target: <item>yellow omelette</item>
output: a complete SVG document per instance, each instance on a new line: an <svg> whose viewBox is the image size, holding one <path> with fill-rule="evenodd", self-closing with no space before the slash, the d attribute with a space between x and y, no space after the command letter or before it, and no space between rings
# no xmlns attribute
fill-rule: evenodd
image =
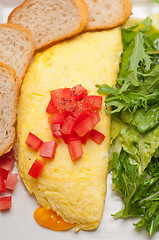
<svg viewBox="0 0 159 240"><path fill-rule="evenodd" d="M57 140L58 146L56 152L55 159L51 160L45 160L46 164L42 173L37 180L28 175L28 172L35 159L42 159L37 152L30 149L25 143L28 133L32 132L45 142L53 139L48 120L49 114L45 111L50 98L50 91L58 88L71 87L77 84L81 84L88 90L88 94L92 95L97 94L97 89L94 85L106 83L111 86L115 84L115 80L118 74L120 57L122 51L121 32L119 28L113 30L94 32L90 32L84 33L66 41L57 44L45 51L36 55L34 60L27 72L21 90L17 118L18 163L21 178L30 194L35 194L36 198L40 205L48 209L52 209L67 222L76 224L75 231L80 229L87 230L97 228L101 220L104 208L106 192L106 184L108 168L109 135L110 129L110 116L106 115L104 108L104 100L103 106L100 112L101 122L94 128L101 132L106 136L104 141L99 145L90 140L83 146L84 154L79 160L73 162L70 157L67 146L61 139Z"/></svg>

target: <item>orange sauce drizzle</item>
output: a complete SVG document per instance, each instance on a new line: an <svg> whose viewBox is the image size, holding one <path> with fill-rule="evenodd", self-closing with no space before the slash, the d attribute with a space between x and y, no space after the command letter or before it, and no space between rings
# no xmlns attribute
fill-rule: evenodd
<svg viewBox="0 0 159 240"><path fill-rule="evenodd" d="M36 209L34 213L34 218L38 224L44 227L51 229L55 231L63 231L68 230L74 227L76 225L64 221L60 216L57 216L56 212L55 212L52 210L48 210L43 207L40 207Z"/></svg>

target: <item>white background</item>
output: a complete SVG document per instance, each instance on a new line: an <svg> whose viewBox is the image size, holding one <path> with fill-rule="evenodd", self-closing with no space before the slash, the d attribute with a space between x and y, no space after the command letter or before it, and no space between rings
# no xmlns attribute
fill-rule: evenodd
<svg viewBox="0 0 159 240"><path fill-rule="evenodd" d="M64 232L55 232L51 230L44 228L40 227L34 220L33 215L34 210L39 206L34 198L34 197L29 195L25 189L19 177L18 182L15 190L13 194L13 205L10 211L0 212L0 240L43 240L100 240L150 240L159 240L159 232L152 237L147 234L145 230L136 231L131 223L139 221L137 219L131 220L114 220L111 214L121 209L122 204L120 199L112 190L111 174L108 177L108 190L107 194L104 214L100 225L98 229L94 231L82 231L75 233L71 230ZM133 17L145 17L151 14L155 13L159 13L159 4L154 3L150 0L133 0ZM23 0L0 0L0 23L5 23L9 14L13 8L19 5ZM15 165L14 172L18 171L17 170Z"/></svg>

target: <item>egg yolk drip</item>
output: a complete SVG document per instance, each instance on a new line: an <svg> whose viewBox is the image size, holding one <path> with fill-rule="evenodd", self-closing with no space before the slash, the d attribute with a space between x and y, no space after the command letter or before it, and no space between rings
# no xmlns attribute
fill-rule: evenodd
<svg viewBox="0 0 159 240"><path fill-rule="evenodd" d="M60 216L57 216L56 212L50 209L48 211L47 209L43 207L40 207L36 209L34 213L34 218L38 224L44 227L51 229L55 231L63 231L68 230L74 227L76 225L64 221Z"/></svg>

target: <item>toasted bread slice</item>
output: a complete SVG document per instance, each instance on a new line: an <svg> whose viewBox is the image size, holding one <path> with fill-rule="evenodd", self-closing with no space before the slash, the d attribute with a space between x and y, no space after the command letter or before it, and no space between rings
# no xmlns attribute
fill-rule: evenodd
<svg viewBox="0 0 159 240"><path fill-rule="evenodd" d="M0 24L0 62L2 62L10 66L14 69L19 80L18 86L20 87L21 83L22 83L22 79L27 69L31 59L34 53L35 47L33 38L29 31L23 27L20 26L15 24Z"/></svg>
<svg viewBox="0 0 159 240"><path fill-rule="evenodd" d="M10 67L2 63L0 63L0 156L9 151L10 151L13 145L14 140L15 136L15 130L14 126L16 119L17 100L18 98L18 79L16 75L14 70Z"/></svg>
<svg viewBox="0 0 159 240"><path fill-rule="evenodd" d="M89 22L85 29L86 30L107 29L119 26L123 24L128 18L131 14L132 6L131 0L85 0L86 3L88 8L89 14Z"/></svg>
<svg viewBox="0 0 159 240"><path fill-rule="evenodd" d="M8 22L17 24L21 25L30 30L35 42L36 48L37 49L44 47L51 43L67 38L76 34L82 31L88 22L88 10L86 5L83 0L44 0L25 0L22 4L13 10L8 19Z"/></svg>

